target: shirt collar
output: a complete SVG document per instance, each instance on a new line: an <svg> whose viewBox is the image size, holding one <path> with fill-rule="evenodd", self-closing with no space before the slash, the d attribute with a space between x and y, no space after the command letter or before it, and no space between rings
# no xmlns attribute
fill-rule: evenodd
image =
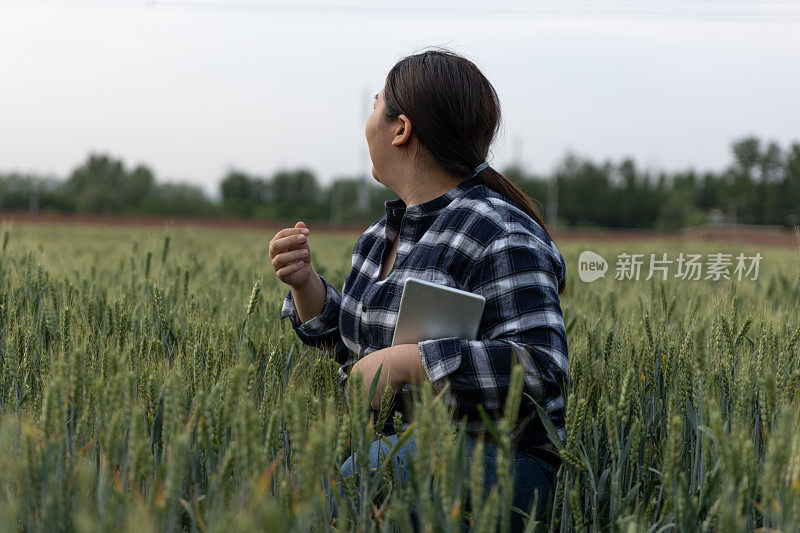
<svg viewBox="0 0 800 533"><path fill-rule="evenodd" d="M415 217L433 213L438 211L450 204L450 202L461 195L472 187L480 183L480 177L476 176L464 180L457 185L441 195L424 203L407 206L401 198L397 198L385 202L385 208L388 219L395 219L400 217L404 214L409 217Z"/></svg>

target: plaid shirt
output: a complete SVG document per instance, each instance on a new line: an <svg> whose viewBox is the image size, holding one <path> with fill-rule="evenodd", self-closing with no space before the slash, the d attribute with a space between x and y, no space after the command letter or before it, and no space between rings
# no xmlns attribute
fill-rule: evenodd
<svg viewBox="0 0 800 533"><path fill-rule="evenodd" d="M467 179L444 194L425 203L408 206L399 198L385 202L386 215L369 227L354 245L351 270L340 293L322 276L327 292L322 312L301 325L290 290L282 303L281 318L289 318L296 335L306 344L330 350L342 366L339 376L346 376L345 369L361 356L391 345L405 277L411 276L483 295L486 301L476 341L455 337L418 342L422 364L436 392L449 385L443 396L458 422L465 416L468 433L486 432L476 408L480 403L495 423L501 418L514 358L524 365L525 375L523 392L534 398L548 414L562 440L566 438L562 389L569 380L567 340L557 288L565 273L565 261L542 227L516 206L475 178ZM516 435L519 448L548 448L549 441L531 401L523 394ZM386 279L377 281L383 260L399 233L395 264ZM406 384L395 402L409 421L407 406L411 388Z"/></svg>

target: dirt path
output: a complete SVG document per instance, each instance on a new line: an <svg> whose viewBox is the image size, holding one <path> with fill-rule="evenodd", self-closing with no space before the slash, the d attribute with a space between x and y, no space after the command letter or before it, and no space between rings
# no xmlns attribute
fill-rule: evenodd
<svg viewBox="0 0 800 533"><path fill-rule="evenodd" d="M555 242L586 241L640 241L658 239L737 243L793 248L798 246L797 235L793 230L772 226L739 226L735 227L705 227L674 231L662 231L627 229L565 229L553 231ZM122 226L161 227L192 227L264 231L276 231L281 228L293 226L296 221L264 220L228 217L160 217L121 215L117 216L99 215L48 214L32 215L26 213L0 212L0 223L13 223L45 225L72 225L113 227ZM324 222L307 222L308 226L315 231L342 233L359 233L364 231L369 224L361 223L332 224Z"/></svg>

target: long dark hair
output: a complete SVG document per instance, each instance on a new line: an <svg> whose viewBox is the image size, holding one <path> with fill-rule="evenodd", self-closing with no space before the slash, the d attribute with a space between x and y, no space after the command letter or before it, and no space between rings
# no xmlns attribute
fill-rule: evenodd
<svg viewBox="0 0 800 533"><path fill-rule="evenodd" d="M388 73L384 90L384 120L392 120L402 114L406 115L413 125L412 132L442 168L454 174L469 178L476 167L486 160L490 146L500 126L500 103L495 89L473 62L449 50L439 48L401 58ZM539 214L534 200L502 174L490 166L480 171L479 180L491 189L502 195L531 217L547 234L555 242ZM565 279L559 284L558 293L562 293L565 287Z"/></svg>

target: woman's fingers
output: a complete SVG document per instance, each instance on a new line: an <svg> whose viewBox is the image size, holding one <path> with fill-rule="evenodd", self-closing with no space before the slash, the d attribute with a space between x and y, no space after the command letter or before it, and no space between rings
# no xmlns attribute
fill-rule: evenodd
<svg viewBox="0 0 800 533"><path fill-rule="evenodd" d="M290 276L301 269L306 264L303 260L294 262L277 270L276 272L279 278L284 278Z"/></svg>
<svg viewBox="0 0 800 533"><path fill-rule="evenodd" d="M305 235L309 235L309 230L304 227L295 227L293 228L285 228L278 231L273 238L271 242L273 242L277 240L288 236L301 234Z"/></svg>
<svg viewBox="0 0 800 533"><path fill-rule="evenodd" d="M288 228L279 231L273 238L271 242L272 243L276 242L291 236L296 236L301 235L308 236L309 230L302 228Z"/></svg>
<svg viewBox="0 0 800 533"><path fill-rule="evenodd" d="M272 265L276 271L281 268L293 262L300 261L304 261L309 255L309 251L306 247L302 249L281 253L276 256L272 259Z"/></svg>
<svg viewBox="0 0 800 533"><path fill-rule="evenodd" d="M272 265L279 279L286 284L299 283L304 283L308 276L305 272L295 276L306 264L310 265L310 249L307 239L309 231L305 226L305 222L300 221L292 228L286 228L277 232L268 245L268 253Z"/></svg>
<svg viewBox="0 0 800 533"><path fill-rule="evenodd" d="M307 238L305 234L300 233L301 229L299 228L294 228L296 233L278 238L278 236L281 232L271 241L269 249L269 254L271 258L273 258L282 253L295 247L303 246L307 244Z"/></svg>

